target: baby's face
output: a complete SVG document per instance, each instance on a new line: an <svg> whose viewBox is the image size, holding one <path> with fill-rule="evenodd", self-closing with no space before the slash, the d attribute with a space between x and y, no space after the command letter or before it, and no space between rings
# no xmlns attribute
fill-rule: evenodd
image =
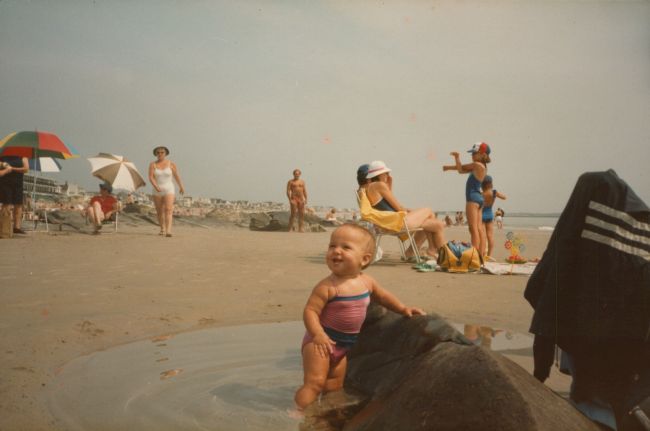
<svg viewBox="0 0 650 431"><path fill-rule="evenodd" d="M326 257L326 261L329 269L336 275L341 276L353 276L359 273L363 267L369 263L372 257L372 253L368 250L368 238L364 233L354 228L344 226L337 229L332 233Z"/></svg>

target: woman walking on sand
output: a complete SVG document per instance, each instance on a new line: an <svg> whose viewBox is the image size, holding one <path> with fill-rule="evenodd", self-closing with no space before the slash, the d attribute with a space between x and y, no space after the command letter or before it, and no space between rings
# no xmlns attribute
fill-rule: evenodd
<svg viewBox="0 0 650 431"><path fill-rule="evenodd" d="M163 146L154 147L153 153L156 157L156 161L152 162L149 167L149 179L153 187L153 198L160 227L160 231L159 235L168 237L172 236L171 230L175 197L175 188L172 179L178 184L180 195L184 194L184 188L175 164L166 158L170 153L168 148Z"/></svg>

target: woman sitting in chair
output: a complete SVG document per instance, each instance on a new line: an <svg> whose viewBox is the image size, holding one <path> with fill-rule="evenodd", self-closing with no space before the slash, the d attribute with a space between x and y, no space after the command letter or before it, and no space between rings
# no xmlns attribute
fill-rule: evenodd
<svg viewBox="0 0 650 431"><path fill-rule="evenodd" d="M402 206L392 193L392 178L390 175L391 170L387 167L383 161L373 161L369 165L366 177L370 182L365 185L367 197L372 207L380 211L404 211L407 213L405 219L406 224L409 229L424 229L415 233L415 239L418 247L423 243L425 238L428 240L428 248L426 254L432 257L437 257L438 249L445 243L444 232L444 222L435 218L435 216L431 209L427 208L409 209ZM414 251L409 249L406 252L407 257L414 256Z"/></svg>
<svg viewBox="0 0 650 431"><path fill-rule="evenodd" d="M87 214L94 226L93 234L98 234L104 220L110 220L116 210L118 210L118 201L112 194L112 187L109 183L100 184L100 194L93 197L90 201L87 210Z"/></svg>

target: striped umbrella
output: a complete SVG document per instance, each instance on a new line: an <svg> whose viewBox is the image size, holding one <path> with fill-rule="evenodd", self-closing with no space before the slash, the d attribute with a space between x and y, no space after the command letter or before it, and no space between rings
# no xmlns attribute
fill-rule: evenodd
<svg viewBox="0 0 650 431"><path fill-rule="evenodd" d="M29 170L39 172L61 172L61 165L56 159L49 157L40 157L35 159L29 159Z"/></svg>
<svg viewBox="0 0 650 431"><path fill-rule="evenodd" d="M34 159L40 157L49 157L61 159L67 159L79 157L78 152L72 146L64 144L57 136L51 133L38 131L23 131L9 134L0 141L0 156L13 156L26 157L30 159Z"/></svg>
<svg viewBox="0 0 650 431"><path fill-rule="evenodd" d="M122 156L105 153L99 153L98 155L87 159L91 163L92 175L105 181L111 184L114 189L120 189L132 191L147 184L137 170L134 164Z"/></svg>

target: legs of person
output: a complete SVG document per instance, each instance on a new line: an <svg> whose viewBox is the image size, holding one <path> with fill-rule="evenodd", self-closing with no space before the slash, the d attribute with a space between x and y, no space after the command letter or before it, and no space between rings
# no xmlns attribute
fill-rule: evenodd
<svg viewBox="0 0 650 431"><path fill-rule="evenodd" d="M430 234L429 245L429 255L436 256L439 249L446 243L444 233L445 223L441 220L439 220L434 217L431 218L426 220L422 227Z"/></svg>
<svg viewBox="0 0 650 431"><path fill-rule="evenodd" d="M414 240L417 248L420 250L425 241L429 238L427 237L426 232L419 230L421 231L416 231L413 235ZM413 249L409 246L407 250L405 252L405 256L408 258L415 256Z"/></svg>
<svg viewBox="0 0 650 431"><path fill-rule="evenodd" d="M299 232L304 232L304 223L305 205L304 201L301 201L297 206L298 218Z"/></svg>
<svg viewBox="0 0 650 431"><path fill-rule="evenodd" d="M303 346L302 351L304 376L303 385L295 392L294 401L299 409L303 409L315 401L318 397L325 389L330 373L330 360L329 356L323 358L320 354L314 347L313 342L309 342Z"/></svg>
<svg viewBox="0 0 650 431"><path fill-rule="evenodd" d="M405 219L406 226L410 229L417 229L421 228L425 220L426 220L434 215L431 210L427 208L418 208L407 213ZM415 242L418 248L424 243L424 240L428 238L426 233L422 231L417 231L414 235ZM406 251L406 257L414 256L414 251L409 247Z"/></svg>
<svg viewBox="0 0 650 431"><path fill-rule="evenodd" d="M347 358L345 355L341 360L330 368L325 385L324 390L325 393L335 391L341 389L343 386L347 364Z"/></svg>
<svg viewBox="0 0 650 431"><path fill-rule="evenodd" d="M472 202L466 202L466 211L472 246L478 250L482 250L480 234L479 228L481 220L481 213L479 204Z"/></svg>
<svg viewBox="0 0 650 431"><path fill-rule="evenodd" d="M488 256L492 257L493 250L494 246L494 223L492 222L489 222L485 223L485 229L486 231Z"/></svg>
<svg viewBox="0 0 650 431"><path fill-rule="evenodd" d="M291 202L290 200L290 215L288 227L288 231L290 232L294 230L294 226L297 210L298 212L298 207L296 203L292 200Z"/></svg>
<svg viewBox="0 0 650 431"><path fill-rule="evenodd" d="M486 225L482 220L479 224L479 228L480 242L484 248L480 251L482 256L488 256L487 249L487 240Z"/></svg>
<svg viewBox="0 0 650 431"><path fill-rule="evenodd" d="M14 228L19 230L20 228L21 230L22 219L23 209L23 205L22 203L20 204L14 204L13 209Z"/></svg>
<svg viewBox="0 0 650 431"><path fill-rule="evenodd" d="M94 203L88 207L87 211L94 226L97 228L101 226L104 219L104 214L98 201Z"/></svg>
<svg viewBox="0 0 650 431"><path fill-rule="evenodd" d="M163 196L162 212L163 214L164 230L167 235L171 235L172 226L173 218L173 211L174 207L175 195L171 193L169 193Z"/></svg>
<svg viewBox="0 0 650 431"><path fill-rule="evenodd" d="M405 220L409 229L422 228L427 232L426 236L430 239L427 253L432 256L436 255L438 250L444 243L444 222L435 218L431 209L427 208L420 208L410 211L406 216ZM429 238L428 234L432 235Z"/></svg>
<svg viewBox="0 0 650 431"><path fill-rule="evenodd" d="M104 214L98 201L93 203L87 209L87 215L90 219L93 224L94 228L94 234L98 234L100 229L101 229L104 218Z"/></svg>
<svg viewBox="0 0 650 431"><path fill-rule="evenodd" d="M160 233L163 234L165 233L165 226L163 206L164 202L164 196L153 195L154 205L156 210L157 218L159 222L160 229Z"/></svg>

